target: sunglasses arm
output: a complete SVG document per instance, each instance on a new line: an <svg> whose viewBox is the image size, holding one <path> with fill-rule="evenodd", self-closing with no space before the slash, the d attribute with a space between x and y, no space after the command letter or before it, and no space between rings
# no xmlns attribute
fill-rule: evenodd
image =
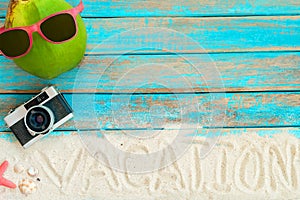
<svg viewBox="0 0 300 200"><path fill-rule="evenodd" d="M4 25L3 27L0 27L0 32L4 31L5 29Z"/></svg>
<svg viewBox="0 0 300 200"><path fill-rule="evenodd" d="M80 0L80 4L79 5L75 7L76 12L79 13L83 11L84 7L82 0Z"/></svg>

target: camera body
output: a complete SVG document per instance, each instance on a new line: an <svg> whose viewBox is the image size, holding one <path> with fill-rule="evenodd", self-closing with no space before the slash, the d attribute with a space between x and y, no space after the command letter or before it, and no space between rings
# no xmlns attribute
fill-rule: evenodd
<svg viewBox="0 0 300 200"><path fill-rule="evenodd" d="M27 148L37 141L69 120L73 117L73 112L70 106L65 99L63 95L56 90L53 86L45 88L36 96L22 105L11 111L4 119L9 128L10 128L18 140L24 148Z"/></svg>

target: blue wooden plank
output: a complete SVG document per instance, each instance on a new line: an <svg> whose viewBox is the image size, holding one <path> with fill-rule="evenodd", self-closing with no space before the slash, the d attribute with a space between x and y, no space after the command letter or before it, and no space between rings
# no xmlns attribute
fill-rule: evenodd
<svg viewBox="0 0 300 200"><path fill-rule="evenodd" d="M145 94L133 95L117 94L113 95L109 94L65 94L66 98L75 111L75 125L73 120L69 122L60 129L65 130L76 130L107 129L120 129L159 128L172 129L181 124L185 124L191 128L197 125L208 127L216 127L224 125L226 127L261 127L284 126L300 126L300 92L283 92L275 93L269 92L267 93L236 93L224 94L220 93L214 94ZM1 104L0 111L0 131L7 131L3 120L10 108L15 108L33 95L7 94L2 94L0 97ZM224 119L224 124L217 123Z"/></svg>
<svg viewBox="0 0 300 200"><path fill-rule="evenodd" d="M127 1L123 0L117 1L108 0L106 1L84 1L85 9L82 15L88 17L121 17L162 16L228 16L251 15L289 15L300 14L300 4L298 0L291 0L287 1L279 0L265 0L251 1L245 0L241 1L233 0L207 0L197 1L191 0L179 1L167 0L161 1L157 0L147 1L135 0ZM8 0L0 0L0 17L6 16L5 15L8 3ZM76 6L80 0L66 0L72 5Z"/></svg>
<svg viewBox="0 0 300 200"><path fill-rule="evenodd" d="M89 19L85 20L88 32L88 48L87 53L95 54L118 54L126 52L134 53L137 52L152 52L182 53L213 52L240 52L257 51L300 50L300 36L299 32L300 16L295 17L261 17L239 18L142 18L136 19L132 18L116 19Z"/></svg>
<svg viewBox="0 0 300 200"><path fill-rule="evenodd" d="M0 93L31 92L37 92L43 87L47 85L54 84L63 92L93 92L95 91L104 93L123 92L149 93L180 92L187 92L220 91L223 89L214 84L214 77L206 77L205 81L200 73L186 61L194 59L203 55L196 54L194 55L184 55L184 58L177 55L125 55L121 57L113 56L86 56L80 67L70 71L52 80L43 80L30 75L26 72L15 66L13 62L0 56L0 72L1 76L0 83ZM241 53L219 54L209 54L212 60L218 68L226 91L255 91L278 90L300 90L300 52L280 53L267 53ZM131 75L129 71L139 69L143 71L148 71L147 75L155 75L157 84L148 84L140 72L138 76ZM122 77L127 74L132 80L122 84ZM152 71L157 64L162 65L161 70ZM210 62L202 62L203 66L208 66ZM102 75L100 74L107 66L109 66ZM75 81L85 84L78 84L74 85ZM186 80L191 84L187 87ZM150 63L150 67L145 66Z"/></svg>
<svg viewBox="0 0 300 200"><path fill-rule="evenodd" d="M223 128L225 129L205 129L191 130L187 137L206 137L210 135L220 136L224 136L229 134L237 136L247 134L256 134L263 137L272 137L278 134L289 134L294 136L300 139L300 128L245 128L241 128L229 129ZM54 131L43 139L55 138L59 138L61 136L68 136L77 135L79 132L67 131ZM0 140L5 140L11 142L17 142L15 136L10 132L0 132ZM150 135L155 131L147 130L126 130L126 133L132 135L137 135L142 134L146 135ZM118 134L124 134L122 131L114 130L115 131L107 130L101 130L101 134L105 135ZM92 131L87 131L88 135L94 132ZM164 131L160 131L160 133L164 134ZM95 131L95 134L100 133ZM178 130L174 130L175 133ZM85 132L80 133L84 134Z"/></svg>
<svg viewBox="0 0 300 200"><path fill-rule="evenodd" d="M275 51L300 51L300 36L299 32L300 16L290 16L288 17L271 17L219 18L121 18L97 19L85 19L85 22L88 34L87 54L106 54L143 53L200 53L223 52Z"/></svg>

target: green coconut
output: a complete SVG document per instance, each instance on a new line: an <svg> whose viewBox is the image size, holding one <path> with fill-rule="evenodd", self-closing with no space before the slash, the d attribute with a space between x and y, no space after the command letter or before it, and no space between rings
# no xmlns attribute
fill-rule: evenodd
<svg viewBox="0 0 300 200"><path fill-rule="evenodd" d="M78 27L78 33L72 40L59 44L55 44L48 42L41 37L37 32L33 33L33 45L31 51L25 56L13 60L16 64L18 66L29 73L44 79L52 79L65 72L70 70L78 65L82 59L85 53L87 36L85 25L79 14L76 19ZM73 7L64 0L10 0L7 14L5 22L5 28L8 28L24 26L29 26L54 13L72 8Z"/></svg>

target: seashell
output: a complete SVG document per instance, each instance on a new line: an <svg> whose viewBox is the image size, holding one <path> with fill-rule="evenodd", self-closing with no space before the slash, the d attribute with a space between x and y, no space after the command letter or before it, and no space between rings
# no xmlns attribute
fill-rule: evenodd
<svg viewBox="0 0 300 200"><path fill-rule="evenodd" d="M27 171L28 175L32 177L34 177L38 174L38 170L36 168L32 167L30 167Z"/></svg>
<svg viewBox="0 0 300 200"><path fill-rule="evenodd" d="M18 174L22 173L24 170L24 166L22 164L18 163L14 166L14 172Z"/></svg>
<svg viewBox="0 0 300 200"><path fill-rule="evenodd" d="M37 188L36 184L31 180L27 179L22 179L19 184L18 186L21 193L26 195L31 194L35 192L36 192Z"/></svg>

